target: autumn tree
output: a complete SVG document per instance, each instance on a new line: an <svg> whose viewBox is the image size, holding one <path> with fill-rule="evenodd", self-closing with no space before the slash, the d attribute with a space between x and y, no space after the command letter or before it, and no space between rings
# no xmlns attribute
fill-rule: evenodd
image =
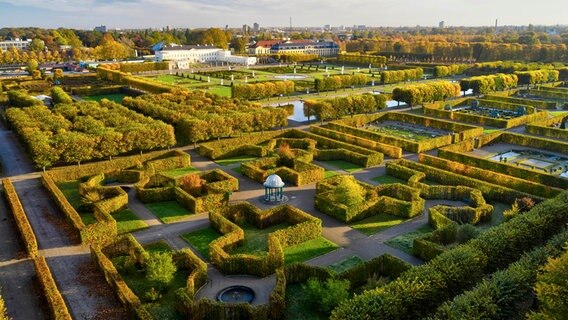
<svg viewBox="0 0 568 320"><path fill-rule="evenodd" d="M156 282L159 286L163 287L167 287L173 279L177 270L177 268L173 260L172 253L170 252L151 252L146 262L146 269L145 271L146 277L149 281Z"/></svg>

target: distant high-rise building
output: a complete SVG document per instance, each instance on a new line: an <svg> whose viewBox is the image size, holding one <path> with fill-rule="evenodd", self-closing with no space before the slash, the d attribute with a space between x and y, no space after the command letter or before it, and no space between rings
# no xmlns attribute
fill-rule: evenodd
<svg viewBox="0 0 568 320"><path fill-rule="evenodd" d="M254 33L258 33L260 30L260 26L259 24L255 22L253 25L253 31Z"/></svg>
<svg viewBox="0 0 568 320"><path fill-rule="evenodd" d="M438 27L441 29L445 28L445 21L440 21Z"/></svg>
<svg viewBox="0 0 568 320"><path fill-rule="evenodd" d="M246 24L245 23L242 27L242 32L245 33L249 33L250 31L250 26L249 26Z"/></svg>
<svg viewBox="0 0 568 320"><path fill-rule="evenodd" d="M327 31L331 30L331 28L330 24L326 24L325 26L324 24L324 30Z"/></svg>
<svg viewBox="0 0 568 320"><path fill-rule="evenodd" d="M96 26L94 29L94 31L103 33L107 31L107 27L104 25L100 25L102 26Z"/></svg>

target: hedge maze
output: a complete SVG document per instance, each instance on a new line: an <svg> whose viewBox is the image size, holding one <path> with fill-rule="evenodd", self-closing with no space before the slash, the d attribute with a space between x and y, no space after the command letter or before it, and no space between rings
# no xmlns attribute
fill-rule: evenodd
<svg viewBox="0 0 568 320"><path fill-rule="evenodd" d="M140 156L133 156L121 158L94 164L50 170L42 175L42 183L51 195L54 201L70 222L74 230L80 237L82 242L88 244L108 243L118 235L117 222L112 215L128 207L128 196L124 190L117 186L104 186L105 181L112 181L124 184L136 184L146 179L147 175L154 175L158 171L189 166L190 160L188 155L179 151L171 151L167 152L155 152ZM87 208L79 206L81 202L72 204L60 188L62 183L83 178L84 182L78 184L78 194L87 204ZM87 212L93 217L85 222L85 214L81 215L77 211Z"/></svg>
<svg viewBox="0 0 568 320"><path fill-rule="evenodd" d="M535 121L548 118L548 111L539 111L533 106L520 104L520 103L506 101L496 101L492 99L471 99L469 98L456 100L445 104L440 102L426 105L424 109L424 114L463 122L500 128L510 128ZM505 100L509 98L502 98Z"/></svg>
<svg viewBox="0 0 568 320"><path fill-rule="evenodd" d="M90 247L91 257L132 319L290 319L310 316L334 319L409 319L518 318L537 309L532 299L542 265L566 252L568 213L568 150L565 107L568 90L557 80L566 74L552 65L546 70L514 69L508 74L484 74L482 66L421 64L402 66L379 73L383 84L422 78L424 66L440 77L473 71L474 77L462 80L461 90L472 89L477 97L455 98L460 88L457 82L435 82L394 88L393 96L423 105L422 110L385 111L390 94L340 97L317 96L305 105L319 117L321 124L286 129L293 105L272 108L246 100L294 94L312 84L321 92L367 84L376 73L334 70L328 77L311 70L310 80L263 82L268 73L295 70L288 67L264 71L255 69L259 78L233 85L233 98L144 79L127 73L163 70L165 63L99 68L97 76L67 78L50 90L55 104L46 107L23 92L1 93L0 104L8 103L4 118L41 172L41 182L81 243ZM43 249L42 233L34 234L38 217L26 215L28 200L17 179L36 179L25 176L2 180L4 196L38 278L38 283L53 319L70 319L75 310L67 305L66 292L59 292ZM232 304L213 300L217 285L252 277L262 283L261 302ZM274 173L286 181L287 204L272 205L262 201L262 183ZM136 90L121 103L74 101L67 93L81 94L99 91ZM387 64L386 58L376 54L341 54L337 61L363 67ZM253 70L218 71L220 78L240 73L239 82ZM3 87L34 86L34 82L3 81ZM189 145L169 151L173 145Z"/></svg>
<svg viewBox="0 0 568 320"><path fill-rule="evenodd" d="M266 276L273 273L276 269L284 265L284 248L310 240L318 238L321 234L322 229L320 220L296 208L286 205L273 208L266 211L262 211L247 203L229 206L221 210L214 210L210 212L209 217L212 227L224 236L210 243L209 248L211 260L222 271L229 274L251 274L259 276ZM231 254L232 250L239 246L245 239L245 233L239 225L247 223L259 229L281 224L287 226L267 235L267 255L237 254Z"/></svg>
<svg viewBox="0 0 568 320"><path fill-rule="evenodd" d="M405 218L411 218L422 213L424 206L424 201L420 196L420 191L405 185L399 184L391 184L375 186L357 181L364 191L364 201L357 203L345 203L336 197L336 191L343 181L341 176L328 178L323 182L318 183L316 187L315 208L318 210L346 223L363 219L379 213L383 213L397 216Z"/></svg>

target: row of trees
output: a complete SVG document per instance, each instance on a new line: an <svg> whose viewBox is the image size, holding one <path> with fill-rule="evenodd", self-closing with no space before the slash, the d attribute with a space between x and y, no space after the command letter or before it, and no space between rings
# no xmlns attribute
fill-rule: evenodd
<svg viewBox="0 0 568 320"><path fill-rule="evenodd" d="M15 107L20 108L29 107L39 105L43 105L42 101L33 97L22 91L12 90L7 93L8 98L8 102L11 107Z"/></svg>
<svg viewBox="0 0 568 320"><path fill-rule="evenodd" d="M392 96L393 100L405 102L407 104L411 107L415 105L420 105L427 102L441 101L453 97L460 96L460 84L447 81L438 81L436 82L429 82L427 83L394 88Z"/></svg>
<svg viewBox="0 0 568 320"><path fill-rule="evenodd" d="M123 101L124 105L132 109L157 119L175 125L178 138L183 143L196 142L243 133L266 130L287 125L288 112L281 108L265 108L260 105L235 99L222 97L201 91L179 91L181 92L146 95L135 98L126 97Z"/></svg>
<svg viewBox="0 0 568 320"><path fill-rule="evenodd" d="M430 41L393 39L385 40L367 40L347 41L346 48L348 52L372 52L389 57L390 54L417 54L414 58L423 61L437 62L444 61L455 61L457 62L476 61L517 60L522 61L565 61L568 57L568 47L564 44L539 44L533 45L514 43L469 42Z"/></svg>
<svg viewBox="0 0 568 320"><path fill-rule="evenodd" d="M6 113L7 120L16 133L25 144L36 165L45 168L61 162L70 163L80 163L86 160L108 158L125 152L151 150L173 146L175 142L174 130L171 126L144 116L128 109L121 105L104 99L101 103L91 102L85 102L70 104L59 104L51 110L44 106L36 106L25 108L9 108Z"/></svg>
<svg viewBox="0 0 568 320"><path fill-rule="evenodd" d="M445 77L455 75L462 74L470 67L466 64L454 64L450 65L446 65L436 66L434 68L434 77Z"/></svg>
<svg viewBox="0 0 568 320"><path fill-rule="evenodd" d="M389 71L385 71L381 72L381 82L384 84L398 83L399 82L422 79L423 75L423 68L412 68L414 69L395 70Z"/></svg>
<svg viewBox="0 0 568 320"><path fill-rule="evenodd" d="M343 88L347 88L352 86L365 85L367 82L367 76L363 74L354 74L352 75L340 75L336 76L324 77L320 79L315 79L315 89L318 91L326 91L337 90Z"/></svg>
<svg viewBox="0 0 568 320"><path fill-rule="evenodd" d="M304 115L309 118L313 116L320 120L337 119L341 117L349 115L352 116L356 114L374 112L386 108L387 97L384 95L363 94L361 95L354 95L343 97L338 97L330 99L314 100L306 100L304 103Z"/></svg>
<svg viewBox="0 0 568 320"><path fill-rule="evenodd" d="M382 67L387 64L387 57L383 56L374 55L370 55L357 53L340 53L337 58L338 62L341 62L357 64L368 65L370 64L376 67Z"/></svg>
<svg viewBox="0 0 568 320"><path fill-rule="evenodd" d="M281 95L287 95L291 94L295 92L295 83L292 81L276 81L272 82L263 82L247 84L236 84L231 87L232 98L251 99L261 99Z"/></svg>
<svg viewBox="0 0 568 320"><path fill-rule="evenodd" d="M550 82L554 82L559 80L559 74L560 74L559 70L545 69L541 70L525 71L515 72L515 74L518 78L518 84L521 85L527 85L527 86L544 83Z"/></svg>
<svg viewBox="0 0 568 320"><path fill-rule="evenodd" d="M496 75L479 76L468 78L462 79L460 82L461 89L464 91L473 90L473 93L477 95L481 94L485 94L496 91L509 90L507 89L515 88L518 84L518 79L517 75L513 74L494 74Z"/></svg>

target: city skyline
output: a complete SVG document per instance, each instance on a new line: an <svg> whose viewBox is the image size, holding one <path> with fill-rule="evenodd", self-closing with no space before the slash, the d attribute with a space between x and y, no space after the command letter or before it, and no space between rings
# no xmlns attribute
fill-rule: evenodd
<svg viewBox="0 0 568 320"><path fill-rule="evenodd" d="M335 26L365 25L374 27L425 26L437 26L439 21L445 21L446 26L492 26L497 18L500 25L555 25L568 23L564 13L568 7L568 2L557 0L524 3L508 0L498 2L485 0L475 2L473 6L465 1L432 0L427 2L414 3L409 0L396 1L392 0L373 1L367 0L355 0L346 4L337 0L303 2L296 0L292 0L285 3L276 0L242 1L225 0L209 3L204 0L183 1L179 0L80 0L76 1L64 0L0 0L0 27L26 27L91 29L99 25L105 25L110 28L153 28L167 26L174 28L223 27L228 24L231 28L238 28L244 24L252 25L256 21L263 27L289 27L289 17L293 16L293 25L307 27L328 25Z"/></svg>

